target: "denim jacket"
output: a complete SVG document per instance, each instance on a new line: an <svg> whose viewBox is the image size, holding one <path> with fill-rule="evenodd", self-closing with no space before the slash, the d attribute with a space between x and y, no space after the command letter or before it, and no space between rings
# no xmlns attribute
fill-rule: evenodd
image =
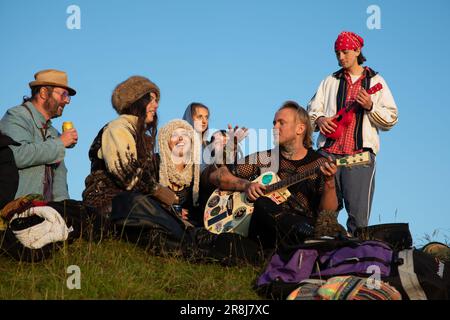
<svg viewBox="0 0 450 320"><path fill-rule="evenodd" d="M45 165L52 164L54 169L53 186L53 201L60 201L69 198L67 182L67 170L64 163L65 148L59 136L59 132L52 126L51 121L46 121L44 117L34 106L30 101L24 104L30 109L31 113L22 105L17 106L9 109L0 121L0 130L22 145L18 146L10 146L13 152L16 164L19 170L19 185L15 198L32 193L43 194L44 185ZM41 130L44 130L46 139L44 141Z"/></svg>

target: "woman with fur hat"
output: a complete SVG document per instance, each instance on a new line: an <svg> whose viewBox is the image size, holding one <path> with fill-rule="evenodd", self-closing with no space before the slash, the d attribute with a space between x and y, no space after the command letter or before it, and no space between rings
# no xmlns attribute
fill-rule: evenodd
<svg viewBox="0 0 450 320"><path fill-rule="evenodd" d="M114 90L112 96L112 105L120 116L103 127L94 140L89 151L89 157L91 161L91 172L85 182L86 187L82 195L85 204L96 208L101 215L109 216L112 208L112 199L121 192L134 192L153 195L162 201L171 204L176 198L175 194L157 183L157 167L154 151L157 123L157 110L160 97L160 91L157 85L145 77L139 76L133 76L118 85Z"/></svg>

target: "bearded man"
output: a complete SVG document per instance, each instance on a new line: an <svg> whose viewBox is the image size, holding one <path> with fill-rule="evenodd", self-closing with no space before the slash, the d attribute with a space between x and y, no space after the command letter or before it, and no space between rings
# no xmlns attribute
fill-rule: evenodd
<svg viewBox="0 0 450 320"><path fill-rule="evenodd" d="M29 83L31 90L31 98L25 97L22 104L8 109L0 122L0 130L21 145L10 145L16 165L19 170L19 183L15 197L16 198L32 193L43 195L46 201L61 201L69 198L67 183L67 170L64 163L65 149L73 146L77 143L78 137L76 129L69 129L61 134L52 126L51 119L61 116L66 105L70 103L70 98L77 92L69 86L66 72L51 69L37 72L34 76L35 80Z"/></svg>
<svg viewBox="0 0 450 320"><path fill-rule="evenodd" d="M249 155L237 164L222 166L215 170L211 169L213 165L207 167L202 175L202 179L223 190L245 192L247 200L254 201L254 210L249 224L248 237L260 243L264 249L296 247L306 239L315 236L322 236L315 231L323 229L322 223L328 215L335 220L330 219L337 232L341 231L336 219L333 215L340 207L336 194L334 177L337 170L336 165L328 162L328 160L312 149L312 129L309 116L305 109L294 101L286 101L275 114L273 124L275 143L276 148L269 150ZM300 182L287 187L291 194L286 201L280 204L265 196L266 187L257 182L249 181L268 171L276 171L281 180L286 180L297 174L303 174L320 169L321 174L314 174Z"/></svg>

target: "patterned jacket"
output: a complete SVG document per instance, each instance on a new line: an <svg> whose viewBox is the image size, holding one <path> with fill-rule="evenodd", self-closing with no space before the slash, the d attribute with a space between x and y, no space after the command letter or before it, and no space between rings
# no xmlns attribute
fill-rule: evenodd
<svg viewBox="0 0 450 320"><path fill-rule="evenodd" d="M146 155L144 159L138 159L136 145L135 126L137 122L137 117L130 115L121 115L120 117L112 121L101 129L91 145L89 152L89 156L91 163L91 172L85 180L85 189L82 195L85 204L96 208L100 214L107 215L111 212L112 199L118 194L125 191L132 191L147 194L151 194L157 182L157 172L154 155L151 153Z"/></svg>

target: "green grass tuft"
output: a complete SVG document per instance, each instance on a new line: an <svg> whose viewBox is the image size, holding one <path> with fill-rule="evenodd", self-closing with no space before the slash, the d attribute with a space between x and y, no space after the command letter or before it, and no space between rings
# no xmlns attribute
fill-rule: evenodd
<svg viewBox="0 0 450 320"><path fill-rule="evenodd" d="M83 241L78 241L63 248L51 258L45 261L37 263L18 262L4 256L0 256L0 299L164 299L260 299L252 289L252 283L260 271L251 266L227 267L216 264L204 264L194 263L171 256L167 257L153 256L142 249L132 244L114 240L106 240L99 244ZM73 274L65 272L70 265L75 265L80 268L81 276L81 289L69 289L66 284L68 278Z"/></svg>

